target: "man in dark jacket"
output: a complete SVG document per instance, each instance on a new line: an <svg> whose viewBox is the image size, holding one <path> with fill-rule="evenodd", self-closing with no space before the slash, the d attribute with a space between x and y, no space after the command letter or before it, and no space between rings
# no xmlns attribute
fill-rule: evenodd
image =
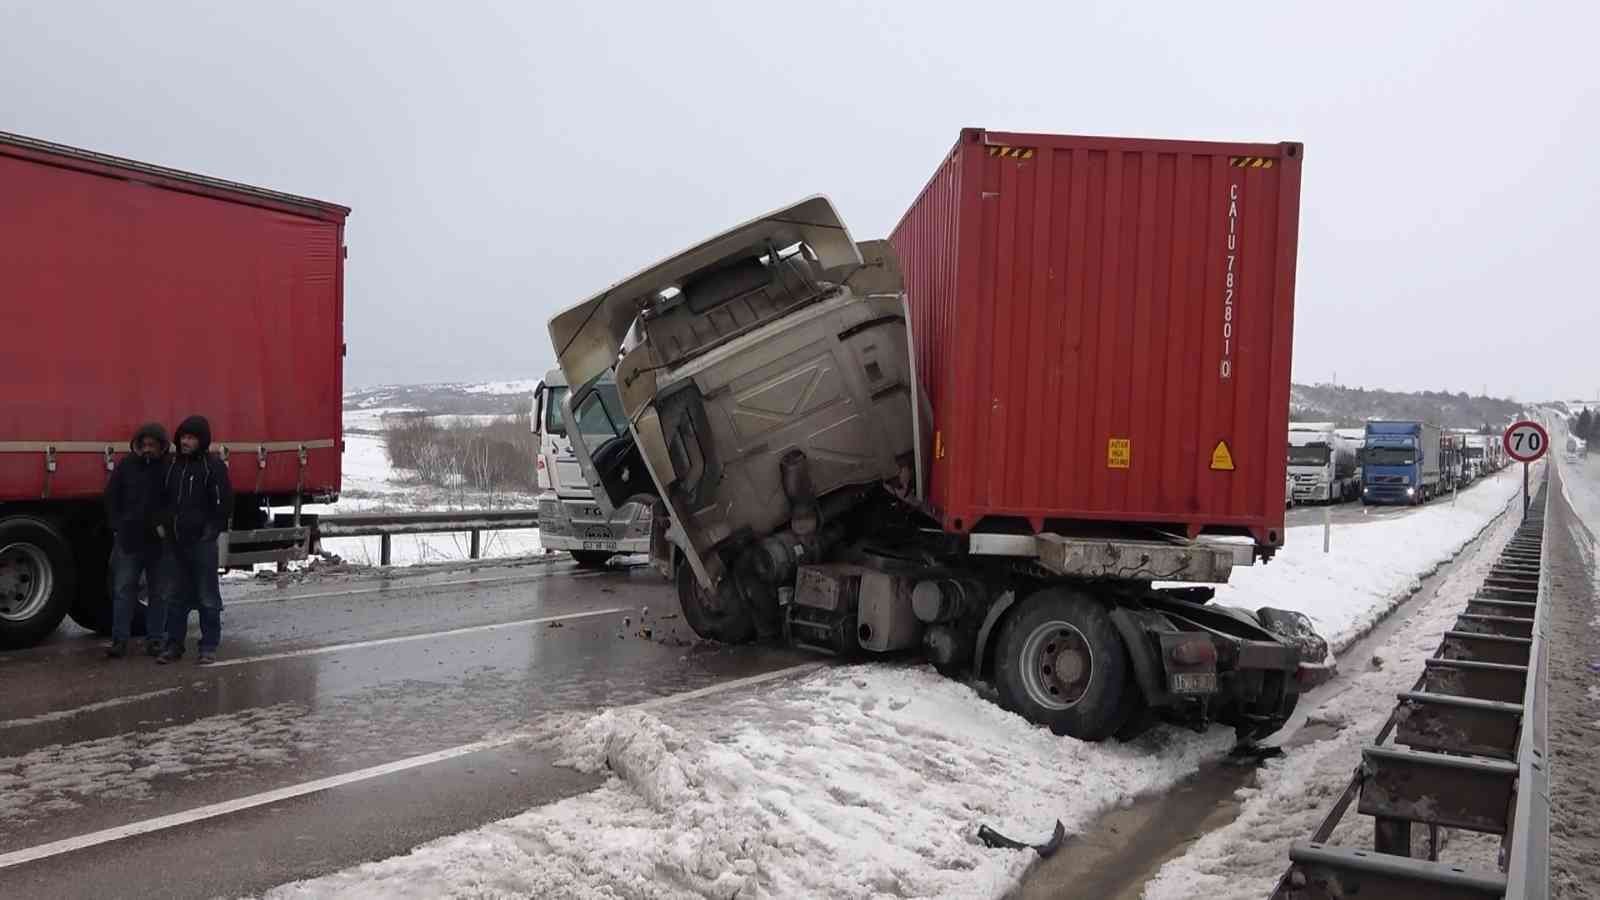
<svg viewBox="0 0 1600 900"><path fill-rule="evenodd" d="M108 521L115 534L111 562L113 600L112 640L105 653L112 658L125 657L138 602L140 576L145 578L149 606L146 613L146 651L153 656L161 652L165 623L166 586L161 583L163 571L163 544L159 516L163 506L162 481L168 444L165 430L157 423L140 425L129 443L130 453L117 464L105 487L105 502Z"/></svg>
<svg viewBox="0 0 1600 900"><path fill-rule="evenodd" d="M164 664L176 661L184 654L189 607L198 607L201 633L197 663L205 666L213 662L220 641L222 604L218 571L218 538L228 527L233 504L232 492L227 465L208 453L212 435L206 418L192 415L181 423L174 435L178 451L166 466L163 481L164 508L173 552L169 564L174 588L168 600L166 619L166 647L157 661Z"/></svg>

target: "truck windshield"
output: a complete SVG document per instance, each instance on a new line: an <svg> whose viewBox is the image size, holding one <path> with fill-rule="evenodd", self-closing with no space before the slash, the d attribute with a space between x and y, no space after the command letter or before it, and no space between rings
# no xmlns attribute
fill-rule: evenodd
<svg viewBox="0 0 1600 900"><path fill-rule="evenodd" d="M1320 466L1326 464L1329 458L1330 452L1329 448L1325 446L1299 446L1289 445L1288 450L1288 464L1304 466L1311 465Z"/></svg>
<svg viewBox="0 0 1600 900"><path fill-rule="evenodd" d="M624 419L618 390L615 382L606 382L597 386L595 393L600 397L600 402L588 402L579 412L580 429L583 435L607 438L615 436ZM546 406L544 424L545 433L558 436L566 436L568 432L563 416L562 407L569 390L566 386L550 386L546 392Z"/></svg>
<svg viewBox="0 0 1600 900"><path fill-rule="evenodd" d="M1366 450L1364 463L1374 465L1411 465L1417 462L1417 454L1415 448L1393 447L1373 447Z"/></svg>
<svg viewBox="0 0 1600 900"><path fill-rule="evenodd" d="M1468 459L1478 459L1482 458L1484 453L1483 448L1479 447L1468 447L1465 452Z"/></svg>

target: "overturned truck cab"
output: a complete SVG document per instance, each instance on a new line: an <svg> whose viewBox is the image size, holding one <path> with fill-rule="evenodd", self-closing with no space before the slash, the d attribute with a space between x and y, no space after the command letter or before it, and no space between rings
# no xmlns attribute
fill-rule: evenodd
<svg viewBox="0 0 1600 900"><path fill-rule="evenodd" d="M1003 705L1059 733L1089 740L1132 735L1162 719L1199 727L1219 720L1254 738L1276 730L1291 712L1301 687L1326 673L1327 648L1298 614L1266 610L1253 614L1210 604L1211 589L1184 585L1225 583L1233 566L1253 562L1254 545L1108 521L1034 528L1005 517L952 529L927 491L940 442L929 397L919 381L913 318L897 256L889 241L854 241L829 200L816 196L747 222L618 283L552 319L549 333L571 390L565 420L609 419L612 427L572 434L573 450L607 510L640 501L655 508L652 559L676 584L684 616L699 636L730 643L772 639L842 656L920 653L946 674L992 681ZM595 387L613 373L622 413L614 416Z"/></svg>

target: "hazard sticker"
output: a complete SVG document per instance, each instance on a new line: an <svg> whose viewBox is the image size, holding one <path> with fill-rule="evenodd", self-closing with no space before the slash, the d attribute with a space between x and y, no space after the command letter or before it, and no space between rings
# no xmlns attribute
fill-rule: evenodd
<svg viewBox="0 0 1600 900"><path fill-rule="evenodd" d="M1215 471L1235 471L1235 465L1229 448L1226 441L1219 441L1212 453L1210 468Z"/></svg>
<svg viewBox="0 0 1600 900"><path fill-rule="evenodd" d="M1107 467L1115 469L1129 469L1131 462L1131 440L1124 438L1112 438L1108 440Z"/></svg>

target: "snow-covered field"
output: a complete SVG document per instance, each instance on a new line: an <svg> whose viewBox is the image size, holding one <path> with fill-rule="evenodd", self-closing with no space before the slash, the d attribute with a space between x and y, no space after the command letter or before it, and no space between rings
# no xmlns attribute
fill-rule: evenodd
<svg viewBox="0 0 1600 900"><path fill-rule="evenodd" d="M337 504L307 506L306 512L330 515L377 511L416 511L494 507L531 509L537 505L536 496L510 492L490 497L473 493L459 495L417 483L390 466L381 434L385 417L416 411L401 407L376 407L345 410L342 492ZM427 535L397 535L391 539L391 564L401 566L469 559L470 534L462 532ZM543 553L537 529L484 532L480 549L484 558L505 558ZM323 550L353 564L377 565L381 558L379 537L324 538ZM447 416L451 418L492 419L496 416Z"/></svg>
<svg viewBox="0 0 1600 900"><path fill-rule="evenodd" d="M275 890L272 897L420 897L525 895L591 898L754 897L999 897L1015 884L1034 854L987 848L976 837L982 823L1020 840L1042 842L1059 818L1070 833L1082 831L1110 806L1168 788L1233 746L1232 731L1216 727L1202 735L1163 727L1130 744L1087 744L1054 736L998 708L969 686L942 678L928 668L864 665L830 669L705 701L609 711L576 719L558 730L564 765L612 774L604 787L420 847L412 853ZM1303 610L1342 648L1415 590L1422 577L1460 550L1506 509L1521 482L1504 474L1410 516L1334 529L1332 555L1321 554L1321 528L1291 529L1288 546L1271 565L1239 571L1217 600L1254 608L1266 604ZM1318 713L1328 721L1351 722L1340 738L1311 745L1270 766L1246 803L1247 816L1285 820L1267 832L1226 828L1156 881L1157 896L1260 896L1262 880L1282 870L1287 841L1310 832L1299 819L1319 814L1329 799L1311 778L1348 778L1352 758L1340 741L1358 741L1374 730L1354 727L1371 710L1393 706L1393 677L1415 678L1411 656L1431 651L1438 641L1407 626L1381 651L1393 661L1380 672L1353 674L1348 698ZM1451 576L1465 584L1482 574L1475 569Z"/></svg>

